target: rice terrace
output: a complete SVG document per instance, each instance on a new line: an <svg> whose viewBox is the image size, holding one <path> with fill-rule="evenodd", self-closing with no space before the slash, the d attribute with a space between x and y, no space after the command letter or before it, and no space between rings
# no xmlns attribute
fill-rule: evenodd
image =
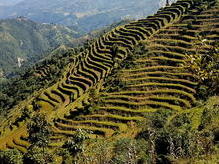
<svg viewBox="0 0 219 164"><path fill-rule="evenodd" d="M59 58L60 61L67 57L70 62L64 65L59 77L53 79L48 85L36 90L23 100L9 109L0 118L0 163L56 163L103 164L115 164L174 163L180 164L199 163L219 164L219 0L178 0L178 1L159 9L155 14L148 17L117 26L93 40L80 50L76 48L66 49L64 55ZM34 76L42 81L53 74L49 62L34 72Z"/></svg>

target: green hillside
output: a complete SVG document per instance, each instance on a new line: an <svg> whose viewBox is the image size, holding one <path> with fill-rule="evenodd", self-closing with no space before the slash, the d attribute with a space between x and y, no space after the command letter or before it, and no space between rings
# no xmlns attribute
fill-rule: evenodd
<svg viewBox="0 0 219 164"><path fill-rule="evenodd" d="M80 52L82 48L70 48L66 46L62 45L48 54L44 59L38 62L32 67L27 68L22 71L18 71L17 77L9 79L1 84L0 87L0 108L1 114L6 113L7 113L7 109L9 109L16 105L21 101L24 100L33 93L43 88L45 88L56 82L71 61L71 58L75 56L78 52Z"/></svg>
<svg viewBox="0 0 219 164"><path fill-rule="evenodd" d="M9 109L16 105L21 101L24 100L34 92L36 92L40 89L45 88L56 82L62 74L66 68L72 61L74 57L80 52L84 50L94 39L102 35L113 28L127 23L130 21L122 21L113 24L104 28L99 29L91 32L76 39L75 38L74 44L77 48L73 48L63 45L62 45L55 49L50 52L46 53L42 55L44 58L36 62L33 66L28 66L32 63L24 63L24 66L18 69L14 73L16 76L12 78L7 78L9 79L4 78L4 72L0 73L3 78L0 78L0 109L3 113L7 113L7 109Z"/></svg>
<svg viewBox="0 0 219 164"><path fill-rule="evenodd" d="M34 63L39 60L43 58L46 53L56 48L61 45L73 46L75 43L75 38L79 37L80 34L76 31L67 27L62 26L58 25L44 24L39 24L25 18L21 17L22 18L1 20L0 23L0 71L5 75L6 75L19 68L19 59L21 64L21 65L26 64L28 65Z"/></svg>
<svg viewBox="0 0 219 164"><path fill-rule="evenodd" d="M219 162L219 56L218 24L219 0L179 0L170 6L160 9L155 15L119 26L104 34L87 45L85 49L66 51L70 53L59 60L66 60L68 64L62 72L50 81L49 85L37 91L6 112L0 119L0 150L0 160L5 161L13 161L10 163L53 163L106 164L163 163L210 163L215 164ZM52 69L44 66L40 69L36 69L34 74L45 80L49 75L53 75ZM63 69L56 66L54 70Z"/></svg>

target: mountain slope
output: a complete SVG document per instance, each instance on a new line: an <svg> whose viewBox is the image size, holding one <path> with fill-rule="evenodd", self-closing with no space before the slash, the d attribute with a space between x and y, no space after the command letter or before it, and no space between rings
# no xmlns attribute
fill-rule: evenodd
<svg viewBox="0 0 219 164"><path fill-rule="evenodd" d="M94 2L91 0L66 0L62 1L58 0L50 0L46 1L40 0L28 1L30 0L25 0L13 6L6 8L2 7L0 11L0 18L22 16L24 16L38 22L49 23L62 24L70 26L76 25L82 30L88 32L93 30L113 23L119 21L124 17L137 18L147 15L152 14L159 8L159 0L137 0L133 1L129 0L97 0ZM150 7L147 5L150 4Z"/></svg>
<svg viewBox="0 0 219 164"><path fill-rule="evenodd" d="M0 142L0 149L15 148L25 153L31 149L29 141L32 136L27 134L32 132L29 128L32 121L30 117L37 113L44 114L47 122L51 124L52 135L48 147L50 151L54 152L60 149L68 148L72 155L79 153L79 158L89 159L94 154L85 154L84 148L79 145L85 136L79 134L79 140L75 135L83 130L88 132L88 136L92 139L87 141L87 146L100 148L98 141L102 139L106 142L123 138L137 138L142 135L148 146L144 151L149 151L148 156L152 155L151 160L165 159L167 155L176 159L205 156L212 150L212 155L217 161L218 152L213 150L218 145L218 97L211 98L205 105L198 105L199 98L203 101L210 96L218 96L218 28L218 4L214 0L201 2L190 0L181 0L171 6L160 10L154 15L116 28L96 40L85 50L73 59L67 70L62 76L57 83L46 89L39 92L20 104L8 114L9 120L3 119ZM124 159L132 161L138 151L132 145L126 150L129 157ZM150 127L147 121L151 119L156 128ZM124 140L118 149L125 147ZM113 161L122 160L118 155ZM197 151L192 151L194 144ZM98 158L100 162L106 158ZM111 150L116 152L116 146ZM117 155L113 151L110 155ZM132 159L129 154L135 155ZM29 114L22 112L28 110ZM64 155L61 160L65 159Z"/></svg>
<svg viewBox="0 0 219 164"><path fill-rule="evenodd" d="M42 24L36 23L32 21L22 17L14 19L1 20L0 23L0 71L2 70L6 74L7 74L21 66L24 63L28 64L33 63L40 59L42 59L47 52L63 44L70 46L74 45L75 38L79 36L78 32L74 31L74 30L64 26L47 24Z"/></svg>
<svg viewBox="0 0 219 164"><path fill-rule="evenodd" d="M28 63L24 63L25 65L17 70L16 71L16 76L13 78L7 78L9 79L4 78L0 79L0 111L5 112L14 106L19 102L25 99L29 96L34 92L36 92L40 89L50 85L58 80L58 78L67 66L72 60L72 58L82 51L96 38L102 35L113 28L128 23L128 21L122 21L111 25L106 28L101 29L93 31L90 33L79 38L75 39L75 45L79 45L77 47L73 48L63 45L60 46L54 50L43 55L45 57L41 60L37 61L37 63L32 66L27 66ZM1 76L5 77L3 71ZM34 81L34 86L32 85Z"/></svg>
<svg viewBox="0 0 219 164"><path fill-rule="evenodd" d="M0 91L0 110L2 114L8 112L6 111L19 103L19 102L24 100L26 99L32 94L43 88L45 88L56 82L59 77L61 76L62 72L66 69L67 65L71 62L71 58L76 55L79 51L79 49L73 48L75 49L62 45L48 54L44 59L38 62L32 67L30 67L23 71L24 72L19 71L19 75L15 78L11 78L7 81L5 83L1 84ZM65 58L64 60L61 58Z"/></svg>

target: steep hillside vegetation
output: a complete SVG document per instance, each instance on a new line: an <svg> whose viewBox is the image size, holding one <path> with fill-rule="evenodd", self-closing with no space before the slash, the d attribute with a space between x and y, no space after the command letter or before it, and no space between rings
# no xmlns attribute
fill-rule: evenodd
<svg viewBox="0 0 219 164"><path fill-rule="evenodd" d="M218 99L219 87L218 24L219 2L215 1L180 0L172 5L159 10L155 15L117 27L97 39L85 50L74 57L66 70L55 84L34 94L11 110L6 118L2 118L1 127L0 149L17 149L24 153L23 161L27 162L48 163L52 161L59 163L160 163L186 163L202 162L219 163L218 136L219 104ZM0 156L5 160L8 154L13 153L22 160L19 152L3 151Z"/></svg>
<svg viewBox="0 0 219 164"><path fill-rule="evenodd" d="M53 83L55 83L59 77L60 77L67 65L71 62L71 58L73 57L80 52L80 48L71 48L61 45L63 46L61 46L54 50L45 58L32 67L26 69L22 71L19 71L19 73L16 78L12 78L8 80L1 84L0 91L0 110L2 114L7 113L7 109L9 109L16 105L21 101L27 98L28 96L42 88L46 88L47 87Z"/></svg>
<svg viewBox="0 0 219 164"><path fill-rule="evenodd" d="M113 24L104 28L99 29L82 36L79 38L75 39L74 44L79 46L76 48L71 48L67 46L63 45L60 46L51 52L44 54L45 57L32 66L31 67L26 63L24 63L24 66L16 70L15 77L6 79L6 78L0 78L0 110L3 113L7 113L7 109L11 108L21 101L25 99L34 92L37 92L40 88L45 88L56 82L63 72L68 65L72 62L72 58L85 49L90 45L95 38L99 37L108 31L120 25L128 23L130 21L122 21ZM4 73L2 71L2 76L4 77Z"/></svg>
<svg viewBox="0 0 219 164"><path fill-rule="evenodd" d="M15 19L8 19L0 21L0 72L3 71L2 75L6 75L10 73L25 63L28 64L34 63L39 60L43 58L46 53L47 52L52 50L63 44L65 45L72 46L75 44L75 39L81 35L76 31L65 26L46 24L42 24L36 23L32 21L22 17Z"/></svg>

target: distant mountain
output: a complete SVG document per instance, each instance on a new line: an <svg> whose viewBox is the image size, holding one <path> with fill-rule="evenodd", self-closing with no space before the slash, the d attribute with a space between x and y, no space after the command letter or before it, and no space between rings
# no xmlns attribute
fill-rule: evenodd
<svg viewBox="0 0 219 164"><path fill-rule="evenodd" d="M28 64L33 63L43 58L46 54L46 52L50 51L55 48L63 44L72 47L75 43L76 38L81 34L70 28L59 25L45 24L36 23L26 18L20 17L21 18L1 20L0 23L0 76L10 73L25 63Z"/></svg>
<svg viewBox="0 0 219 164"><path fill-rule="evenodd" d="M52 0L24 0L19 3L15 5L8 7L0 7L0 18L6 18L11 17L24 16L36 21L43 23L51 23L62 24L70 26L78 26L86 32L108 25L125 18L139 18L148 15L152 14L158 9L160 4L160 0L106 0Z"/></svg>

